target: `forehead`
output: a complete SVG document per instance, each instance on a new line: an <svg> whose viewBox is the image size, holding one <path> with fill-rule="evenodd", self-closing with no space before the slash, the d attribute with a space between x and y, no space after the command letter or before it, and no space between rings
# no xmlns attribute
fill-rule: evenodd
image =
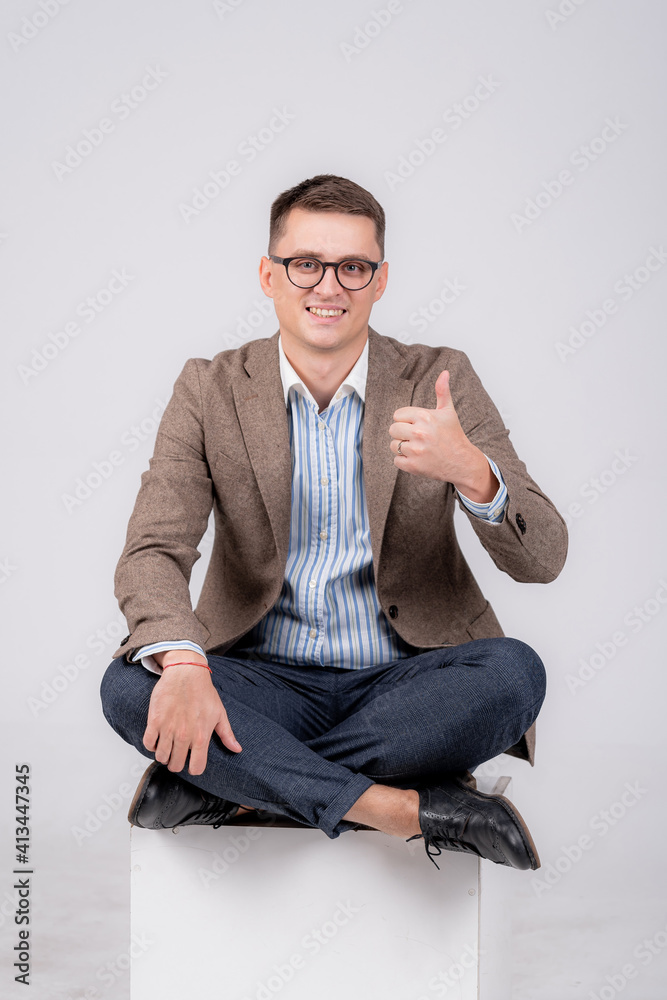
<svg viewBox="0 0 667 1000"><path fill-rule="evenodd" d="M377 260L380 256L375 234L375 228L373 220L367 217L335 212L318 212L308 211L298 207L292 209L286 219L285 232L278 242L276 252L283 256L289 256L306 251L326 257L363 255Z"/></svg>

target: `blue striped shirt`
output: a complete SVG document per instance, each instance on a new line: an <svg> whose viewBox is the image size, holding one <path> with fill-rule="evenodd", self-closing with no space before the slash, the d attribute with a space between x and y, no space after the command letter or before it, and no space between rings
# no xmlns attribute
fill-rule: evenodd
<svg viewBox="0 0 667 1000"><path fill-rule="evenodd" d="M355 669L388 662L411 655L413 651L394 630L379 606L375 585L363 470L362 451L368 345L323 412L289 363L279 342L281 376L285 393L292 460L292 497L289 547L283 587L275 605L235 648L259 660L316 666L327 665ZM473 514L495 523L502 521L508 493L496 464L488 460L501 486L490 504L477 504L458 494ZM151 654L169 649L181 649L206 654L195 642L171 640L144 646L134 655L149 669L161 671Z"/></svg>

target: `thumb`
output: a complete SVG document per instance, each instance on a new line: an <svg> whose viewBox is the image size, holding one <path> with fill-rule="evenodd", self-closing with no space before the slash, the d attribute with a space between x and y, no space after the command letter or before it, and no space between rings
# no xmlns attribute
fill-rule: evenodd
<svg viewBox="0 0 667 1000"><path fill-rule="evenodd" d="M225 717L219 720L214 729L222 742L227 748L235 752L239 752L243 749L235 737L225 713Z"/></svg>
<svg viewBox="0 0 667 1000"><path fill-rule="evenodd" d="M449 372L446 370L439 375L435 385L436 396L437 398L436 409L442 409L453 404L449 387Z"/></svg>

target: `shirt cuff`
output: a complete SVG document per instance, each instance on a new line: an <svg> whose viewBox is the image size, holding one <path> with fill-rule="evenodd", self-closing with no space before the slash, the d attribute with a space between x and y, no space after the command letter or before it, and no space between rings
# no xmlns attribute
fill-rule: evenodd
<svg viewBox="0 0 667 1000"><path fill-rule="evenodd" d="M496 464L489 457L485 455L489 464L499 483L499 488L493 499L487 503L477 503L467 498L457 490L457 492L463 504L475 516L490 523L498 524L502 522L508 501L508 492L503 478Z"/></svg>
<svg viewBox="0 0 667 1000"><path fill-rule="evenodd" d="M136 662L140 659L143 666L151 672L161 675L163 668L159 666L157 662L152 654L174 649L182 649L198 653L206 658L206 654L202 648L196 644L188 640L176 641L165 641L151 644L141 647L133 657L132 662Z"/></svg>

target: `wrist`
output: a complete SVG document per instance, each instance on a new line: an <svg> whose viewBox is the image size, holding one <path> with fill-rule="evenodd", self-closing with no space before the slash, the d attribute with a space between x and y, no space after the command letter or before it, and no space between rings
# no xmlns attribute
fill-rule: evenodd
<svg viewBox="0 0 667 1000"><path fill-rule="evenodd" d="M501 485L492 470L488 460L481 450L475 446L471 446L470 460L466 465L465 474L459 482L454 483L455 489L468 499L476 503L491 503Z"/></svg>
<svg viewBox="0 0 667 1000"><path fill-rule="evenodd" d="M185 663L178 662L164 667L160 676L159 681L164 684L174 684L179 685L183 683L188 687L212 686L212 675L209 668L202 669L202 665Z"/></svg>
<svg viewBox="0 0 667 1000"><path fill-rule="evenodd" d="M191 650L182 648L180 649L176 648L153 654L153 657L160 667L166 667L170 665L180 664L186 661L190 663L200 664L205 667L208 665L207 658L198 653Z"/></svg>

